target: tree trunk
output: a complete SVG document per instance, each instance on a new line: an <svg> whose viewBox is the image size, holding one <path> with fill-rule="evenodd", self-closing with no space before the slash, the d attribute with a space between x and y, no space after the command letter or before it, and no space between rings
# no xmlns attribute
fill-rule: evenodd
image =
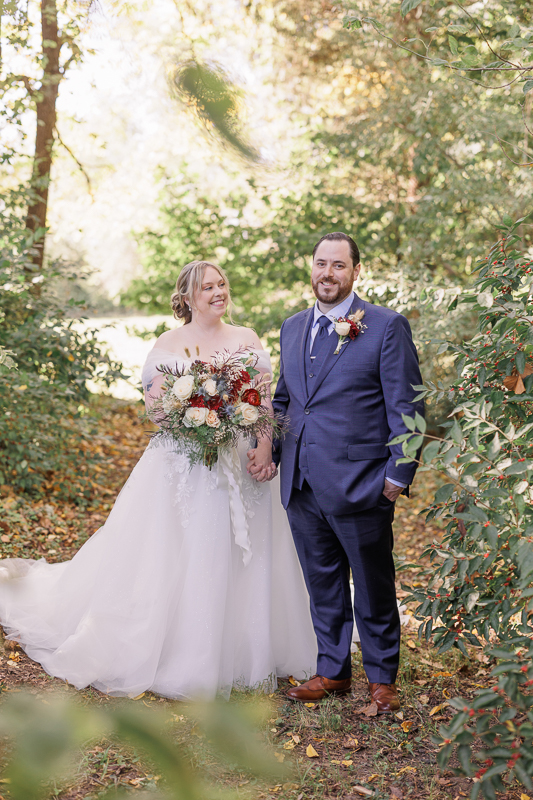
<svg viewBox="0 0 533 800"><path fill-rule="evenodd" d="M59 33L56 0L41 0L41 28L43 63L43 73L40 87L36 92L36 136L32 178L31 183L32 189L36 196L30 203L27 214L26 228L33 232L44 229L36 245L36 252L32 259L36 271L41 271L43 263L45 239L44 231L46 224L53 144L56 121L56 106L59 84L62 76L59 67L59 59L61 43Z"/></svg>

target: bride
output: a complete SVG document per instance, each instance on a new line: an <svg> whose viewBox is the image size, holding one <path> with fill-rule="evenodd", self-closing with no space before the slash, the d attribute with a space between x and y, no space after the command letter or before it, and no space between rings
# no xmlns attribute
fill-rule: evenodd
<svg viewBox="0 0 533 800"><path fill-rule="evenodd" d="M276 484L269 438L258 441L255 459L261 468L254 481L246 471L248 441L242 441L231 459L220 460L212 471L200 464L190 468L188 459L166 443L150 443L119 495L105 525L87 541L71 561L55 564L20 559L0 560L0 622L8 635L50 674L81 688L91 685L104 693L134 697L147 690L172 698L228 696L233 687L252 687L272 692L278 676L310 676L316 662L316 641L310 618L309 601ZM257 355L259 371L271 375L269 358L254 331L223 322L231 298L226 277L217 265L198 260L182 268L172 299L173 315L186 323L159 337L142 371L147 406L160 393L163 378L157 366L182 366L196 357L208 362L217 352L245 350Z"/></svg>

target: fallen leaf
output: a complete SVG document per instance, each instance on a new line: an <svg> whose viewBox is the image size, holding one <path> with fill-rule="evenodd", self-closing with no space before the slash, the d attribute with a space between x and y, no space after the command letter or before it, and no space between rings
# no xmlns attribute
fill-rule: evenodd
<svg viewBox="0 0 533 800"><path fill-rule="evenodd" d="M404 796L402 792L398 787L392 786L389 788L391 795L399 800L403 800L403 796Z"/></svg>
<svg viewBox="0 0 533 800"><path fill-rule="evenodd" d="M145 696L145 692L142 692L142 693L138 695L131 698L133 700L138 700L144 697Z"/></svg>
<svg viewBox="0 0 533 800"><path fill-rule="evenodd" d="M285 759L285 753L275 752L274 755L278 762L283 763Z"/></svg>
<svg viewBox="0 0 533 800"><path fill-rule="evenodd" d="M305 707L312 709L316 708L316 704L314 703L304 703Z"/></svg>
<svg viewBox="0 0 533 800"><path fill-rule="evenodd" d="M441 711L448 706L448 702L444 702L432 708L429 713L430 716L433 716Z"/></svg>
<svg viewBox="0 0 533 800"><path fill-rule="evenodd" d="M423 695L420 695L419 700L423 705L427 705L429 702L429 696L425 694L421 694Z"/></svg>
<svg viewBox="0 0 533 800"><path fill-rule="evenodd" d="M399 711L395 713L395 717L398 719L403 720L404 718L403 712L401 711Z"/></svg>
<svg viewBox="0 0 533 800"><path fill-rule="evenodd" d="M417 685L422 686L423 686L427 685L427 680L423 679L418 679L414 681Z"/></svg>
<svg viewBox="0 0 533 800"><path fill-rule="evenodd" d="M453 674L448 671L438 671L440 672L436 672L433 677L451 677L452 675Z"/></svg>
<svg viewBox="0 0 533 800"><path fill-rule="evenodd" d="M312 758L318 758L319 756L318 752L315 749L310 743L306 749L306 753L307 757Z"/></svg>
<svg viewBox="0 0 533 800"><path fill-rule="evenodd" d="M407 720L403 722L402 721L401 726L402 730L406 733L408 733L411 728L413 724L413 720Z"/></svg>
<svg viewBox="0 0 533 800"><path fill-rule="evenodd" d="M295 744L299 744L301 740L300 736L296 734L291 734L291 736Z"/></svg>
<svg viewBox="0 0 533 800"><path fill-rule="evenodd" d="M331 764L336 765L340 765L341 763L341 761L337 759L332 759L330 762Z"/></svg>
<svg viewBox="0 0 533 800"><path fill-rule="evenodd" d="M9 535L5 534L4 534L0 536L0 540L5 543L9 542L11 537Z"/></svg>
<svg viewBox="0 0 533 800"><path fill-rule="evenodd" d="M296 747L296 743L295 742L291 740L292 741L288 741L283 745L283 749L287 750L291 750L295 748Z"/></svg>
<svg viewBox="0 0 533 800"><path fill-rule="evenodd" d="M530 800L529 796L523 793L521 793L521 795L520 800Z"/></svg>
<svg viewBox="0 0 533 800"><path fill-rule="evenodd" d="M357 738L347 737L344 741L342 746L346 749L357 747L359 743Z"/></svg>
<svg viewBox="0 0 533 800"><path fill-rule="evenodd" d="M288 680L291 685L294 686L299 686L301 685L299 681L297 681L292 677L294 676L289 676Z"/></svg>
<svg viewBox="0 0 533 800"><path fill-rule="evenodd" d="M283 784L283 789L289 791L293 791L299 788L299 785L294 783L285 783L287 784Z"/></svg>
<svg viewBox="0 0 533 800"><path fill-rule="evenodd" d="M408 647L411 649L417 649L417 645L412 639L408 639L406 642L407 647Z"/></svg>
<svg viewBox="0 0 533 800"><path fill-rule="evenodd" d="M399 775L410 772L414 772L418 771L414 767L410 766L406 766L401 769L397 772L396 771L396 775Z"/></svg>
<svg viewBox="0 0 533 800"><path fill-rule="evenodd" d="M344 760L340 763L344 766L347 767L353 765L353 760Z"/></svg>
<svg viewBox="0 0 533 800"><path fill-rule="evenodd" d="M373 782L375 780L380 777L381 777L379 774L375 773L373 774L372 774L365 780L369 783Z"/></svg>
<svg viewBox="0 0 533 800"><path fill-rule="evenodd" d="M361 713L368 717L373 717L377 716L378 710L377 704L373 701L372 703L363 709Z"/></svg>

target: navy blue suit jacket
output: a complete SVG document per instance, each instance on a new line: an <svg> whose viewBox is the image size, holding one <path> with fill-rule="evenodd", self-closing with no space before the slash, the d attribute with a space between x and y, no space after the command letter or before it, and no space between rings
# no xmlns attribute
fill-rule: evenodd
<svg viewBox="0 0 533 800"><path fill-rule="evenodd" d="M332 332L325 343L326 353L308 396L306 385L304 349L313 320L313 308L300 312L284 321L280 334L281 356L280 375L273 402L275 411L288 416L290 420L276 455L281 467L281 495L283 506L288 506L292 492L300 440L305 426L310 485L321 508L325 514L341 515L365 510L376 506L383 489L386 475L408 485L412 482L417 464L395 464L403 456L401 445L387 446L387 442L408 430L402 419L402 413L411 416L417 411L423 414L423 404L412 402L417 393L411 387L422 383L416 351L407 319L395 311L368 303L355 295L350 314L363 307L365 314L362 322L368 327L353 340L348 339L337 355L333 354L338 341L337 332Z"/></svg>

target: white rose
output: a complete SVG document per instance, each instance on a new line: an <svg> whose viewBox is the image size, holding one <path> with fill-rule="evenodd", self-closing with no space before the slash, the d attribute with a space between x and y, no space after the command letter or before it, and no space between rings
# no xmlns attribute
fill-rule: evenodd
<svg viewBox="0 0 533 800"><path fill-rule="evenodd" d="M349 335L351 328L350 324L347 322L336 322L334 326L336 333L340 336L345 336Z"/></svg>
<svg viewBox="0 0 533 800"><path fill-rule="evenodd" d="M206 419L208 411L206 408L188 407L185 413L184 420L184 424L188 427L198 427L206 422Z"/></svg>
<svg viewBox="0 0 533 800"><path fill-rule="evenodd" d="M219 417L214 410L209 410L207 414L205 422L209 427L216 428L220 426L221 422Z"/></svg>
<svg viewBox="0 0 533 800"><path fill-rule="evenodd" d="M188 399L193 392L194 386L194 377L190 375L184 375L176 379L172 388L172 391L179 400L182 401Z"/></svg>
<svg viewBox="0 0 533 800"><path fill-rule="evenodd" d="M258 408L251 405L247 403L240 403L236 408L235 413L242 416L241 424L246 425L250 425L254 424L257 420L259 416L259 412Z"/></svg>
<svg viewBox="0 0 533 800"><path fill-rule="evenodd" d="M203 384L203 386L208 395L213 396L217 394L217 389L216 382L212 378L208 378Z"/></svg>

